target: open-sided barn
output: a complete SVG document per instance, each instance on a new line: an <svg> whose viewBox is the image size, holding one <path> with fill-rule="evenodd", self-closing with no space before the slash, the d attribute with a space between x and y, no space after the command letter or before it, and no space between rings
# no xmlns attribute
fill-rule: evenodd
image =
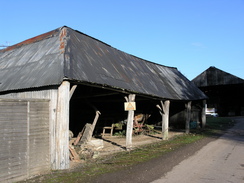
<svg viewBox="0 0 244 183"><path fill-rule="evenodd" d="M231 74L221 70L215 67L209 67L208 69L203 72L191 81L193 82L208 96L208 100L207 102L208 108L214 108L219 115L221 116L225 116L244 115L244 98L243 94L244 90L244 80Z"/></svg>
<svg viewBox="0 0 244 183"><path fill-rule="evenodd" d="M189 130L191 106L197 110L194 119L204 124L204 101L206 96L174 67L168 67L144 60L116 49L107 44L73 29L65 26L14 45L0 51L0 121L1 129L0 168L7 169L5 174L0 175L0 181L9 179L16 180L21 177L27 177L35 173L52 169L69 169L69 129L77 135L87 123L92 123L95 115L98 120L94 133L100 133L100 127L111 124L116 121L127 119L127 126L126 139L128 150L132 145L132 126L134 114L134 110L124 111L124 102L136 102L136 112L151 114L151 123L161 121L164 135L162 139L167 139L168 125L169 116L175 119L179 112L188 111L188 115L181 118L186 120L186 129ZM17 141L16 136L21 137L22 141ZM35 158L40 156L40 159Z"/></svg>

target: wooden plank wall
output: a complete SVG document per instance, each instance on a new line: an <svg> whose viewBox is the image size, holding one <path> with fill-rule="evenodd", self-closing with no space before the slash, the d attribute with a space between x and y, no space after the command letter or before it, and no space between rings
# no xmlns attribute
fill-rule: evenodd
<svg viewBox="0 0 244 183"><path fill-rule="evenodd" d="M51 168L50 161L49 118L49 101L45 100L34 100L30 101L24 100L16 100L0 99L0 168L0 182L12 182L22 180L38 173L49 171Z"/></svg>
<svg viewBox="0 0 244 183"><path fill-rule="evenodd" d="M28 91L18 92L1 95L0 94L0 98L5 98L10 99L8 98L15 99L46 99L50 100L50 106L49 110L50 120L50 124L49 122L50 128L49 126L51 136L50 143L51 143L50 150L51 160L52 169L56 169L56 125L56 118L57 104L57 100L58 86L56 89L54 88L40 90L32 91Z"/></svg>
<svg viewBox="0 0 244 183"><path fill-rule="evenodd" d="M51 167L50 162L50 146L49 135L50 137L49 130L49 104L50 103L46 102L34 101L36 102L31 102L29 103L29 107L30 111L29 112L29 167L28 165L30 175L34 175L42 172L50 170Z"/></svg>
<svg viewBox="0 0 244 183"><path fill-rule="evenodd" d="M1 101L0 104L0 145L0 183L9 180L17 180L26 177L27 173L27 163L26 148L28 143L27 136L27 114L26 116L27 108L27 102L21 102Z"/></svg>

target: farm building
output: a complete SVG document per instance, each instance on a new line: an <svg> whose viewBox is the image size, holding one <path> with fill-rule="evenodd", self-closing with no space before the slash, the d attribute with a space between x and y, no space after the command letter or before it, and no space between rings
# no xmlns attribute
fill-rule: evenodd
<svg viewBox="0 0 244 183"><path fill-rule="evenodd" d="M144 60L116 49L107 44L80 32L65 26L6 48L0 51L0 118L1 132L0 164L1 170L0 181L11 179L16 180L28 177L35 174L52 169L69 169L69 129L76 137L86 124L92 124L90 130L94 134L99 134L104 127L119 121L127 120L126 131L126 148L130 149L132 145L133 118L136 113L151 114L149 123L154 124L159 122L162 126L163 138L167 140L168 124L180 117L185 122L186 132L189 132L189 123L193 121L205 124L205 94L186 78L174 67L168 67ZM126 112L124 106L125 101L129 106Z"/></svg>
<svg viewBox="0 0 244 183"><path fill-rule="evenodd" d="M243 97L244 89L244 80L231 74L214 67L209 67L208 69L203 72L191 81L193 82L208 96L207 105L208 108L214 108L216 113L221 116L231 116L244 115L244 95Z"/></svg>

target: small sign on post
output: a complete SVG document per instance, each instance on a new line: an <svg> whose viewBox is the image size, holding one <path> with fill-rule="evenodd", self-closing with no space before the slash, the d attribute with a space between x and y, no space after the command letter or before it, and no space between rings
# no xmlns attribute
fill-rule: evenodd
<svg viewBox="0 0 244 183"><path fill-rule="evenodd" d="M125 102L124 105L124 110L127 111L134 110L132 111L136 110L136 103L134 102Z"/></svg>

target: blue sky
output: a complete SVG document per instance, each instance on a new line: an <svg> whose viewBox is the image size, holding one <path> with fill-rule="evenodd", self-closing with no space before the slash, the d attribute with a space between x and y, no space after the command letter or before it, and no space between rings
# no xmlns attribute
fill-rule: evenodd
<svg viewBox="0 0 244 183"><path fill-rule="evenodd" d="M194 78L209 67L214 66L225 71L244 79L244 0L88 0L35 0L0 0L0 10L1 14L0 31L0 45L12 45L38 35L52 30L65 25L96 38L122 51L159 64L175 67L190 80Z"/></svg>

